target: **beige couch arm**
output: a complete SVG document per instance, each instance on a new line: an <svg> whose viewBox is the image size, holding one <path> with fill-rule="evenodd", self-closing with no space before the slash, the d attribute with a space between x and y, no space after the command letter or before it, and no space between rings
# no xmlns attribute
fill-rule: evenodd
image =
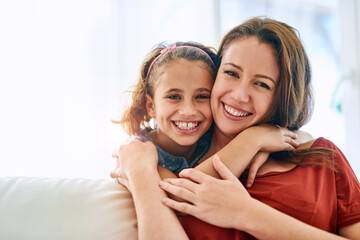
<svg viewBox="0 0 360 240"><path fill-rule="evenodd" d="M13 177L7 178L0 178L0 239L33 240L50 240L61 239L71 240L73 239L96 240L127 239L125 240L137 239L136 219L135 212L131 195L126 188L110 180L64 179L34 178Z"/></svg>

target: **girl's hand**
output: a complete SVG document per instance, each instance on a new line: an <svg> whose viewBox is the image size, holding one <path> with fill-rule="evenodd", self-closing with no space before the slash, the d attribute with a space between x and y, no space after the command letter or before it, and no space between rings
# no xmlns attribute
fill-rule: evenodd
<svg viewBox="0 0 360 240"><path fill-rule="evenodd" d="M254 157L249 164L249 172L246 187L250 188L253 183L258 170L266 161L268 159L270 152L283 151L292 151L300 145L296 140L298 136L297 134L285 128L268 124L260 124L260 125L249 128L243 131L248 135L248 139L250 139L249 144L257 144L260 150Z"/></svg>
<svg viewBox="0 0 360 240"><path fill-rule="evenodd" d="M199 219L214 225L227 228L234 228L236 223L241 222L245 217L241 215L245 208L247 208L252 199L241 183L220 160L216 154L213 159L213 166L223 179L217 179L205 174L195 169L186 169L180 172L181 179L167 179L159 183L160 187L166 191L187 201L185 202L178 202L168 198L164 198L163 203L169 207L180 212L194 216Z"/></svg>
<svg viewBox="0 0 360 240"><path fill-rule="evenodd" d="M255 178L259 168L266 162L269 157L270 153L268 152L258 152L254 157L250 163L249 166L248 176L247 180L246 187L249 188L253 185Z"/></svg>
<svg viewBox="0 0 360 240"><path fill-rule="evenodd" d="M292 151L296 149L299 145L299 144L296 140L298 136L297 134L285 128L269 124L261 124L247 129L243 131L250 136L248 137L252 138L259 146L261 151L271 152L284 151Z"/></svg>
<svg viewBox="0 0 360 240"><path fill-rule="evenodd" d="M293 132L285 128L277 127L274 132L274 126L265 124L257 126L257 128L264 128L259 131L270 131L270 134L266 134L262 140L264 145L268 144L269 145L262 148L266 148L265 149L271 145L271 144L275 144L279 143L279 147L280 147L278 151L285 150L294 150L293 146L294 147L298 147L300 143L301 144L313 140L313 137L309 133L302 131L298 130ZM245 187L249 188L253 185L255 178L259 168L265 163L269 156L271 152L258 152L249 164L249 169L247 182ZM272 143L266 142L266 138L272 136L270 135L274 134L274 142ZM276 135L280 134L280 141L276 141ZM281 149L283 145L283 149Z"/></svg>
<svg viewBox="0 0 360 240"><path fill-rule="evenodd" d="M157 171L158 157L156 147L150 141L144 142L139 141L141 140L133 140L128 144L120 146L113 154L113 157L116 158L115 168L111 171L110 176L113 178L118 178L119 182L127 187L131 192L131 188L129 180L136 175L140 175L145 171Z"/></svg>

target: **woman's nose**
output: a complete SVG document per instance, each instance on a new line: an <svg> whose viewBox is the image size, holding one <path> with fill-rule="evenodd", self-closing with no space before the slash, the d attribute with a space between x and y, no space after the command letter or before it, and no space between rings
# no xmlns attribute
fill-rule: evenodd
<svg viewBox="0 0 360 240"><path fill-rule="evenodd" d="M246 83L242 82L241 82L233 88L232 92L232 96L236 101L241 102L248 102L250 98L250 90Z"/></svg>

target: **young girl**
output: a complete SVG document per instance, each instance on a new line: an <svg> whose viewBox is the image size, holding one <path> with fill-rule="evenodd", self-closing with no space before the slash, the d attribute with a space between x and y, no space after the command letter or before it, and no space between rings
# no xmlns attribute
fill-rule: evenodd
<svg viewBox="0 0 360 240"><path fill-rule="evenodd" d="M205 134L209 129L212 123L212 116L210 106L210 95L216 72L216 56L211 48L192 42L178 42L166 47L162 43L149 53L142 65L140 75L132 95L132 102L119 122L129 135L137 136L143 141L152 141L157 148L159 160L159 165L173 172L179 172L183 169L194 165L209 148L211 133ZM157 125L155 129L150 128L150 119L154 119Z"/></svg>

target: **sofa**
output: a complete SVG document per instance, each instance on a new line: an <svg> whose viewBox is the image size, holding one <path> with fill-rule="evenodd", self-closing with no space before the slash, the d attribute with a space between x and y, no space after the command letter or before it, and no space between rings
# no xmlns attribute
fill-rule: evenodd
<svg viewBox="0 0 360 240"><path fill-rule="evenodd" d="M70 240L74 239L95 240L101 240L124 239L128 240L137 239L136 217L131 194L126 188L110 179L98 179L100 180L80 179L38 178L20 177L0 177L0 239L5 240L43 240L52 240L63 239Z"/></svg>

